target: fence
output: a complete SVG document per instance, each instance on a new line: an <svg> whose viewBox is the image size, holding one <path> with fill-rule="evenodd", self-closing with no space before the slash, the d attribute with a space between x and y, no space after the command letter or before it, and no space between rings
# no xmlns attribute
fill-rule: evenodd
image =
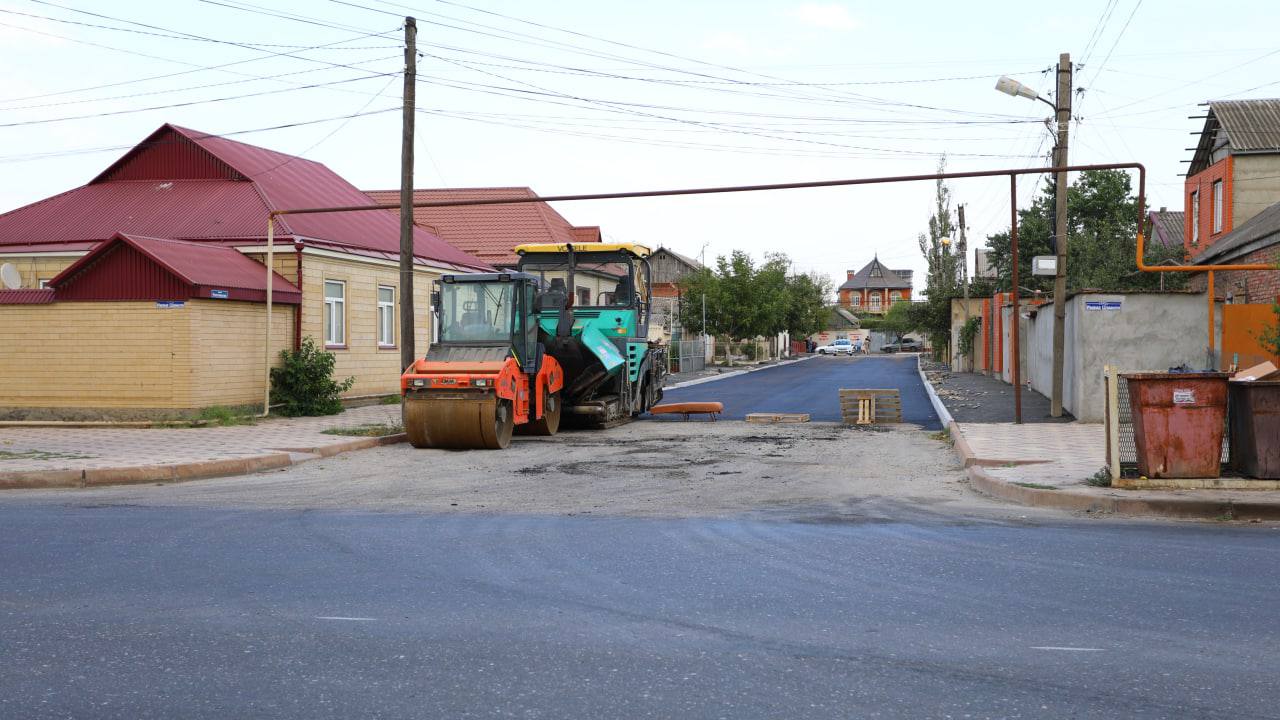
<svg viewBox="0 0 1280 720"><path fill-rule="evenodd" d="M1107 442L1106 454L1108 467L1113 481L1123 477L1138 477L1137 452L1127 382L1113 366L1104 366L1105 411L1104 420ZM1225 466L1229 460L1229 420L1224 428L1220 462Z"/></svg>
<svg viewBox="0 0 1280 720"><path fill-rule="evenodd" d="M680 372L688 372L702 370L705 366L705 344L702 339L687 341L675 341L670 344L668 355L669 371L673 373Z"/></svg>

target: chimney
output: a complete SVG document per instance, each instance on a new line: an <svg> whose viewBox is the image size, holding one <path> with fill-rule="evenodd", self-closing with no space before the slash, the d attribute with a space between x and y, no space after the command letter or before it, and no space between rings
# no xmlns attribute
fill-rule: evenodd
<svg viewBox="0 0 1280 720"><path fill-rule="evenodd" d="M852 270L847 270L847 278L845 279L849 280L853 279L856 273L856 271Z"/></svg>

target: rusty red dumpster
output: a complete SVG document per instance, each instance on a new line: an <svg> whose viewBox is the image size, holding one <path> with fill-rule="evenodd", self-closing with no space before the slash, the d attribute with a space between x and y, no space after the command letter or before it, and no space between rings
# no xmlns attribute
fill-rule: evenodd
<svg viewBox="0 0 1280 720"><path fill-rule="evenodd" d="M1230 455L1231 465L1234 469L1247 476L1260 479L1280 479L1280 381L1259 380L1255 381L1232 382L1230 386Z"/></svg>
<svg viewBox="0 0 1280 720"><path fill-rule="evenodd" d="M1226 417L1228 385L1228 373L1205 372L1201 373L1139 373L1122 375L1127 381L1139 472L1149 478L1215 478L1220 476L1221 451Z"/></svg>

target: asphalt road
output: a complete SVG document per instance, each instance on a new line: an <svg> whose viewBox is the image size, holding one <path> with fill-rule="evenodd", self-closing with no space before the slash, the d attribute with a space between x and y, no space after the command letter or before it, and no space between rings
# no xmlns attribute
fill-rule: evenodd
<svg viewBox="0 0 1280 720"><path fill-rule="evenodd" d="M0 555L0 718L351 718L355 717L688 718L1275 718L1280 645L1278 530L1267 526L1121 524L1099 521L1040 525L959 520L842 523L799 517L785 521L463 516L67 505L0 506L5 548Z"/></svg>
<svg viewBox="0 0 1280 720"><path fill-rule="evenodd" d="M725 379L664 391L663 402L700 401L721 401L724 405L724 418L742 420L746 414L756 412L794 412L809 413L812 421L837 422L841 420L838 391L842 388L899 388L901 395L903 421L931 430L941 430L941 424L931 405L917 370L917 361L914 353L882 356L850 357L819 356L799 362L772 367Z"/></svg>

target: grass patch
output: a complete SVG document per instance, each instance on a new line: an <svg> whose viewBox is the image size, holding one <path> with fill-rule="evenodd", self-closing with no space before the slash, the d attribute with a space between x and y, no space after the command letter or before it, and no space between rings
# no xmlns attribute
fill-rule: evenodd
<svg viewBox="0 0 1280 720"><path fill-rule="evenodd" d="M401 397L398 395L390 395L382 398L380 401L380 405L397 405L401 404Z"/></svg>
<svg viewBox="0 0 1280 720"><path fill-rule="evenodd" d="M1060 488L1055 486L1037 483L1027 482L1014 482L1011 484L1031 489L1050 490L1056 490Z"/></svg>
<svg viewBox="0 0 1280 720"><path fill-rule="evenodd" d="M379 437L398 434L404 432L402 425L398 424L366 424L362 425L329 428L322 431L322 434L361 437Z"/></svg>
<svg viewBox="0 0 1280 720"><path fill-rule="evenodd" d="M949 428L944 428L943 430L929 434L930 439L931 439L953 445L954 441Z"/></svg>
<svg viewBox="0 0 1280 720"><path fill-rule="evenodd" d="M1111 473L1109 467L1104 466L1091 476L1086 479L1086 483L1091 486L1098 487L1111 487L1112 483Z"/></svg>
<svg viewBox="0 0 1280 720"><path fill-rule="evenodd" d="M80 459L89 459L97 456L74 453L34 450L29 450L16 452L0 450L0 461L9 460L57 460Z"/></svg>
<svg viewBox="0 0 1280 720"><path fill-rule="evenodd" d="M223 406L212 406L201 409L199 413L194 419L196 423L207 426L222 426L255 425L255 417L251 415L241 414L230 408Z"/></svg>

